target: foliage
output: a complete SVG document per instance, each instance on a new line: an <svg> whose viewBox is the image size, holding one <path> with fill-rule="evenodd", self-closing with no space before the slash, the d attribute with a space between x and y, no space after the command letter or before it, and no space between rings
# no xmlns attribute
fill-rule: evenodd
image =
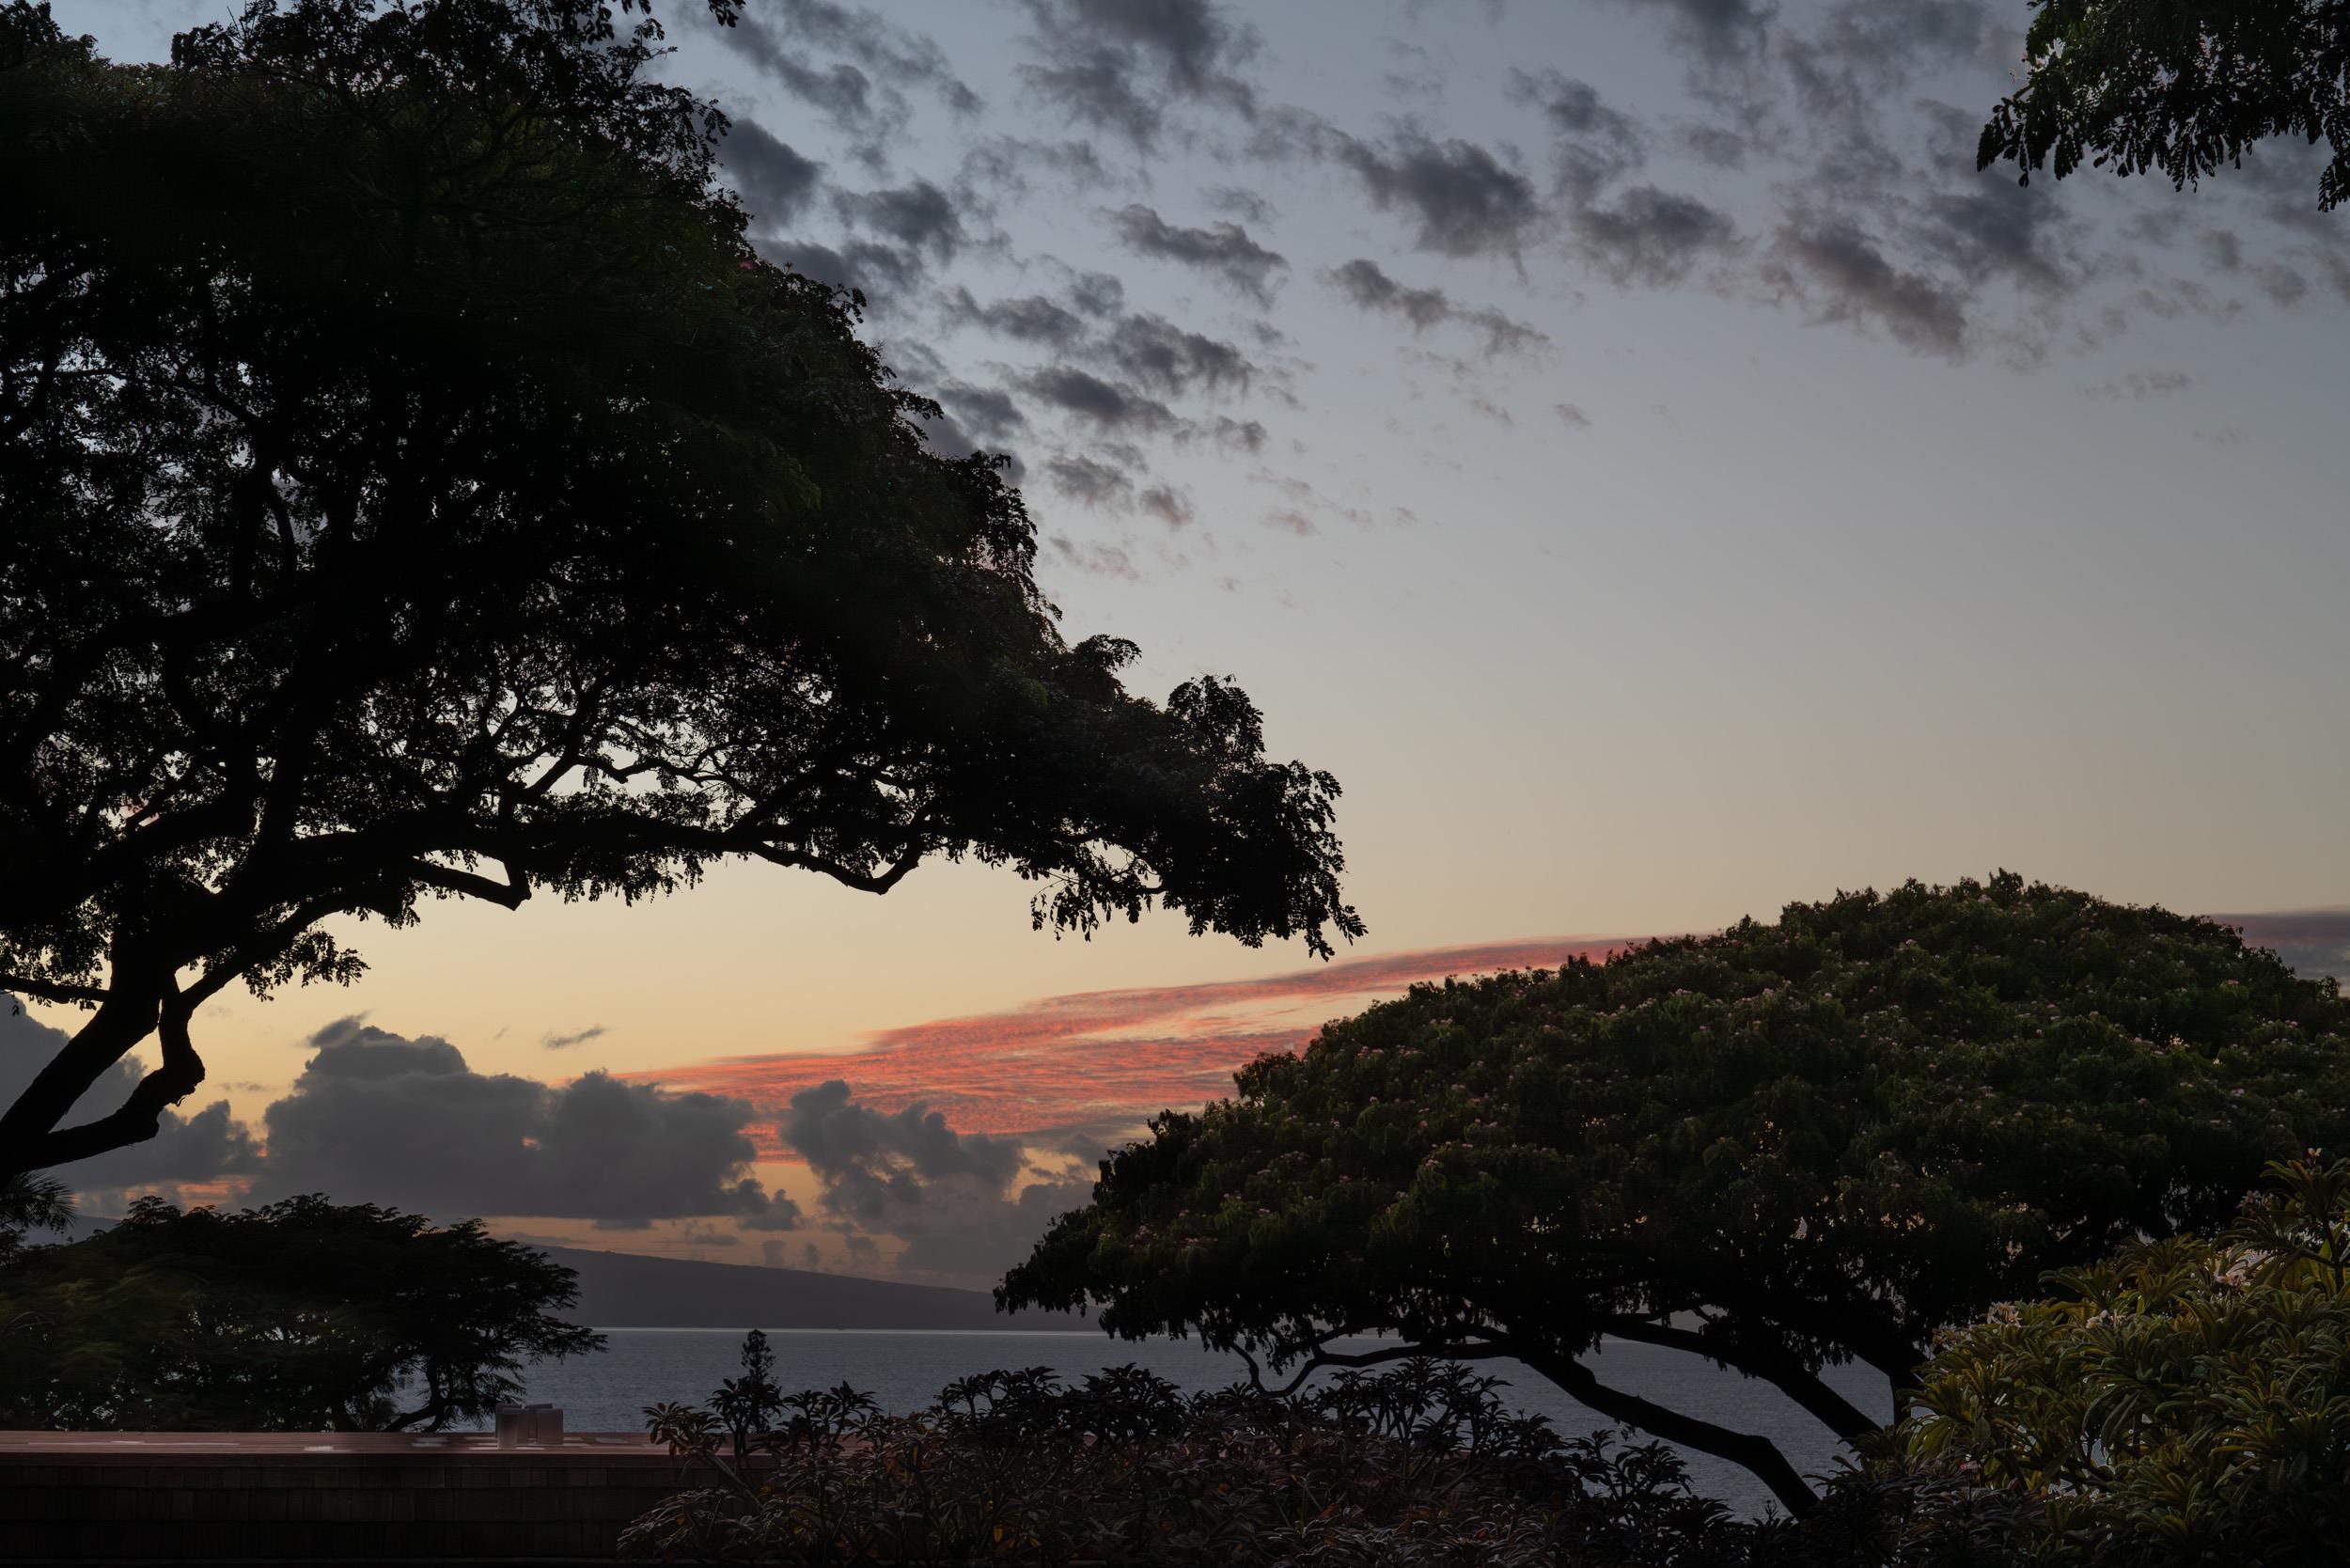
<svg viewBox="0 0 2350 1568"><path fill-rule="evenodd" d="M1916 1547L1962 1548L1974 1559L2117 1568L2200 1562L2314 1561L2350 1531L2350 1161L2279 1165L2274 1188L2248 1200L2239 1219L2214 1242L2188 1236L2130 1244L2107 1261L2056 1275L2051 1298L2005 1305L1949 1338L1923 1373L1915 1414L1897 1434L1897 1474L1927 1485L1911 1527Z"/></svg>
<svg viewBox="0 0 2350 1568"><path fill-rule="evenodd" d="M119 1223L80 1243L25 1249L0 1268L0 1427L53 1429L306 1431L438 1428L481 1419L519 1394L525 1362L602 1349L602 1337L549 1315L576 1300L572 1273L528 1247L487 1236L477 1220L439 1229L421 1216L307 1196L230 1214L142 1199ZM417 1402L403 1411L396 1394Z"/></svg>
<svg viewBox="0 0 2350 1568"><path fill-rule="evenodd" d="M2329 210L2350 194L2350 9L2334 0L2033 0L2036 10L2027 37L2028 77L2023 87L1997 107L1980 140L1979 166L2012 159L2028 183L2031 171L2051 163L2060 180L2086 162L2126 175L2159 169L2182 188L2195 183L2268 137L2294 136L2328 143L2332 154L2318 181L2318 206Z"/></svg>
<svg viewBox="0 0 2350 1568"><path fill-rule="evenodd" d="M667 1404L649 1410L654 1435L708 1467L713 1483L670 1499L636 1521L622 1537L624 1556L675 1561L1064 1564L1084 1560L1155 1567L1311 1563L1339 1568L1414 1568L1418 1565L1699 1565L1830 1564L1846 1560L1859 1535L1729 1521L1718 1505L1692 1496L1677 1458L1660 1446L1619 1447L1605 1435L1562 1442L1542 1419L1510 1416L1495 1381L1458 1366L1414 1359L1385 1374L1345 1373L1308 1394L1276 1399L1246 1386L1186 1398L1154 1373L1123 1366L1067 1387L1046 1369L987 1372L949 1385L926 1412L892 1418L849 1388L792 1395L788 1418L746 1465L725 1459L723 1421L712 1412Z"/></svg>
<svg viewBox="0 0 2350 1568"><path fill-rule="evenodd" d="M1378 1330L1431 1354L1521 1359L1608 1418L1749 1466L1796 1510L1810 1495L1771 1445L1611 1389L1579 1358L1605 1335L1685 1350L1774 1384L1849 1440L1874 1431L1889 1413L1858 1411L1816 1376L1823 1364L1856 1359L1904 1386L1936 1328L2032 1290L2044 1271L2092 1262L2123 1240L2223 1221L2269 1159L2350 1139L2350 1003L2212 922L2107 902L2000 874L1987 883L1845 895L1708 937L1653 942L1602 963L1427 988L1326 1027L1302 1054L1266 1057L1241 1073L1236 1098L1153 1121L1151 1137L1106 1159L1090 1206L1062 1216L996 1293L1006 1307L1100 1308L1104 1328L1129 1338L1185 1332L1284 1367L1338 1360L1331 1340Z"/></svg>
<svg viewBox="0 0 2350 1568"><path fill-rule="evenodd" d="M62 1234L69 1227L72 1214L70 1197L63 1184L53 1179L21 1174L0 1179L0 1265L5 1265L22 1247L25 1232L39 1230Z"/></svg>
<svg viewBox="0 0 2350 1568"><path fill-rule="evenodd" d="M1330 776L1265 758L1261 715L1236 684L1205 676L1155 705L1121 686L1136 648L1111 636L1066 643L1033 577L1034 526L994 458L938 456L922 434L937 408L901 387L857 333L859 300L760 260L713 161L725 117L689 93L648 79L660 32L593 0L252 0L239 19L180 35L168 66L113 66L23 0L0 15L0 990L95 1009L74 1040L0 1119L0 1170L43 1168L152 1135L157 1114L203 1077L188 1020L220 988L352 979L361 967L332 917L412 922L427 899L645 898L735 857L802 869L882 894L928 858L973 856L1038 883L1034 923L1072 932L1158 903L1248 943L1300 935L1319 954L1363 928L1340 898ZM150 1031L163 1060L119 1111L75 1129L57 1125L78 1096Z"/></svg>

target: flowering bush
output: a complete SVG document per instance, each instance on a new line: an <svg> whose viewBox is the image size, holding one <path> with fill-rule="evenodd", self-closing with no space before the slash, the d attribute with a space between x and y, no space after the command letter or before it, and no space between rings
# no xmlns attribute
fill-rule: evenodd
<svg viewBox="0 0 2350 1568"><path fill-rule="evenodd" d="M2060 1293L2050 1299L1995 1308L1982 1322L1950 1337L1924 1372L1913 1417L1898 1431L1893 1468L1914 1492L1910 1543L1916 1553L2111 1568L2206 1561L2267 1562L2333 1560L2350 1523L2350 1161L2298 1161L2272 1168L2273 1189L2248 1200L2235 1224L2212 1242L2190 1236L2129 1245L2106 1262L2054 1277Z"/></svg>
<svg viewBox="0 0 2350 1568"><path fill-rule="evenodd" d="M1820 1527L1732 1522L1720 1505L1692 1495L1678 1458L1659 1445L1620 1446L1606 1435L1562 1440L1542 1419L1512 1416L1499 1400L1499 1382L1456 1365L1416 1359L1382 1374L1344 1373L1310 1393L1282 1399L1246 1386L1189 1397L1147 1371L1124 1366L1068 1386L1046 1369L988 1372L949 1385L924 1412L888 1417L854 1390L809 1391L780 1401L778 1424L738 1464L718 1414L678 1404L650 1408L652 1433L705 1467L711 1483L669 1499L634 1522L621 1539L625 1556L666 1561L1053 1565L1099 1560L1145 1568L1308 1563L1336 1568L1500 1568L1567 1563L1635 1568L1835 1561Z"/></svg>

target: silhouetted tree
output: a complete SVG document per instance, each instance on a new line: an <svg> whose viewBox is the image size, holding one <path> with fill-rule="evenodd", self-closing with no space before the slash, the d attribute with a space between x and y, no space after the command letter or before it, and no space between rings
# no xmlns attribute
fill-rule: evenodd
<svg viewBox="0 0 2350 1568"><path fill-rule="evenodd" d="M0 1173L52 1166L140 1139L204 1076L189 1017L224 985L351 980L361 961L321 923L339 915L408 924L426 898L647 897L747 856L883 894L929 856L974 856L1040 883L1033 921L1073 932L1157 902L1246 943L1300 935L1317 954L1363 928L1340 896L1329 776L1265 759L1257 709L1228 681L1203 677L1157 706L1120 686L1134 646L1104 635L1067 644L1033 579L1033 525L993 458L936 456L920 433L936 408L901 388L854 330L859 300L760 260L712 161L725 118L688 92L647 79L659 32L588 0L260 0L237 21L180 35L168 66L117 67L22 0L0 8L0 990L92 1010L77 1034L0 1119ZM162 1060L118 1110L77 1127L59 1124L82 1092L149 1033Z"/></svg>
<svg viewBox="0 0 2350 1568"><path fill-rule="evenodd" d="M2027 83L1996 108L1981 137L1979 167L2012 159L2028 183L2031 171L2050 164L2060 180L2085 162L2126 175L2159 169L2182 187L2193 184L2266 138L2292 135L2327 143L2333 155L2319 179L2318 205L2328 210L2350 194L2350 8L2336 0L2032 0L2036 11L2027 35Z"/></svg>
<svg viewBox="0 0 2350 1568"><path fill-rule="evenodd" d="M1796 1510L1811 1494L1775 1445L1611 1387L1589 1356L1604 1336L1685 1351L1772 1384L1848 1441L1877 1430L1893 1412L1860 1410L1820 1378L1823 1364L1859 1361L1906 1387L1936 1329L2037 1289L2043 1272L2099 1259L2119 1242L2224 1220L2268 1160L2350 1137L2350 1004L2216 924L2036 886L2003 872L1989 883L1848 895L1707 938L1653 942L1601 964L1427 988L1328 1027L1301 1055L1266 1057L1241 1073L1237 1098L1153 1121L1151 1138L1107 1159L1091 1205L1062 1216L996 1293L1003 1307L1101 1308L1104 1328L1126 1338L1183 1331L1286 1368L1365 1364L1416 1354L1520 1359L1603 1415L1748 1466ZM1331 1351L1332 1340L1377 1331L1397 1342L1368 1354Z"/></svg>
<svg viewBox="0 0 2350 1568"><path fill-rule="evenodd" d="M368 1205L337 1206L313 1195L230 1214L142 1199L123 1220L83 1242L25 1249L0 1269L0 1427L164 1430L400 1430L478 1419L523 1391L517 1374L526 1362L601 1349L601 1336L548 1315L576 1301L573 1274L527 1246L487 1236L477 1220L439 1229L424 1218Z"/></svg>

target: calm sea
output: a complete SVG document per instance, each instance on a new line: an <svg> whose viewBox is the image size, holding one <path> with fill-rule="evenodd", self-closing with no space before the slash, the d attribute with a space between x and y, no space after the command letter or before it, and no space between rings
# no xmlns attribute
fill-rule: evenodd
<svg viewBox="0 0 2350 1568"><path fill-rule="evenodd" d="M1071 1381L1113 1365L1136 1363L1187 1389L1215 1388L1246 1378L1240 1360L1180 1341L1116 1341L1097 1333L770 1330L780 1382L787 1389L851 1384L895 1412L920 1408L954 1379L991 1369L1048 1366ZM733 1330L610 1328L606 1352L530 1369L527 1399L559 1404L572 1431L641 1431L643 1406L657 1401L699 1402L736 1369L742 1333ZM1607 1383L1717 1423L1769 1435L1808 1474L1833 1469L1839 1445L1827 1431L1771 1388L1656 1347L1607 1341L1593 1364ZM1611 1425L1514 1362L1491 1362L1482 1369L1508 1381L1507 1399L1522 1413L1545 1415L1561 1433L1576 1435ZM1761 1514L1768 1496L1743 1469L1700 1454L1685 1454L1696 1488L1747 1515ZM1829 1369L1826 1379L1864 1410L1890 1410L1886 1380L1863 1369Z"/></svg>

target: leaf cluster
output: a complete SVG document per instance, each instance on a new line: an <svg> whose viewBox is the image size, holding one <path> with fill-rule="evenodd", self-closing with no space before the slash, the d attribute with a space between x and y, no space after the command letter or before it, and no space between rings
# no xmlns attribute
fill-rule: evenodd
<svg viewBox="0 0 2350 1568"><path fill-rule="evenodd" d="M314 1194L230 1214L142 1199L118 1224L77 1243L24 1248L0 1265L0 1426L24 1429L313 1431L436 1429L480 1419L521 1393L525 1363L601 1349L602 1337L553 1316L577 1299L572 1272L526 1246L488 1236L477 1220L438 1228L423 1217L368 1205L336 1205Z"/></svg>
<svg viewBox="0 0 2350 1568"><path fill-rule="evenodd" d="M2053 1275L2046 1297L2004 1304L1949 1337L1921 1375L1915 1414L1890 1437L1888 1473L1925 1486L1910 1529L1916 1551L1963 1543L1980 1558L2112 1568L2191 1562L2314 1560L2350 1528L2350 1161L2292 1161L2274 1168L2272 1187L2248 1200L2238 1219L2210 1241L2192 1235L2131 1244L2102 1262Z"/></svg>
<svg viewBox="0 0 2350 1568"><path fill-rule="evenodd" d="M2027 84L1996 108L1980 139L1979 167L2012 160L2028 184L2031 171L2050 165L2060 180L2086 163L2126 176L2158 169L2183 189L2241 159L2254 144L2273 136L2295 136L2331 148L2317 191L2319 208L2329 210L2350 194L2350 11L2335 0L2033 0L2036 11L2027 35Z"/></svg>

